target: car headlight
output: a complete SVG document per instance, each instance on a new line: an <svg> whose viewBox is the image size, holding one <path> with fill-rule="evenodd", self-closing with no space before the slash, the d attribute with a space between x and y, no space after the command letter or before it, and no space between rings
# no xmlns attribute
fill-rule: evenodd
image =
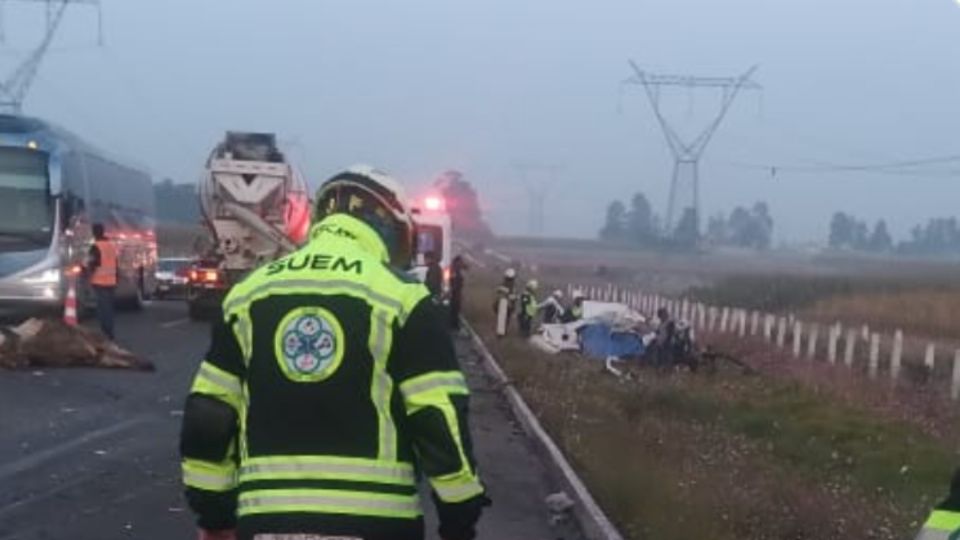
<svg viewBox="0 0 960 540"><path fill-rule="evenodd" d="M23 278L22 281L28 284L56 284L60 282L61 278L61 273L59 269L48 269L39 273Z"/></svg>

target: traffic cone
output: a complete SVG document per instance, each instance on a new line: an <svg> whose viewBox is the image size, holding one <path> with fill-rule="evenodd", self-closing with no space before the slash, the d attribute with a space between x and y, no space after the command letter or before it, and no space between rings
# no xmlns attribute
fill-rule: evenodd
<svg viewBox="0 0 960 540"><path fill-rule="evenodd" d="M77 309L76 282L76 278L72 273L68 278L67 294L65 301L64 317L63 319L65 324L69 326L75 326L78 324Z"/></svg>

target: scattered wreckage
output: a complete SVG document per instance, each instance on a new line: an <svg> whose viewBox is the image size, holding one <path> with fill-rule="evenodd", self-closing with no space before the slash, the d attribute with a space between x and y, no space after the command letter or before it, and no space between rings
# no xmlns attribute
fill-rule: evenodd
<svg viewBox="0 0 960 540"><path fill-rule="evenodd" d="M699 348L693 330L686 321L676 321L672 339L666 345L657 341L657 330L662 322L655 318L651 320L624 304L611 302L585 301L583 305L584 314L581 320L565 324L544 324L529 342L536 348L547 353L577 352L588 358L603 361L607 371L618 377L625 376L624 365L650 366L662 369L684 368L693 371L715 372L721 364L733 365L745 373L751 373L752 369L740 360L709 348Z"/></svg>
<svg viewBox="0 0 960 540"><path fill-rule="evenodd" d="M98 331L80 326L71 326L60 320L31 318L16 326L0 326L0 369L26 369L72 367L92 367L151 371L155 369L152 363L135 355L112 342Z"/></svg>

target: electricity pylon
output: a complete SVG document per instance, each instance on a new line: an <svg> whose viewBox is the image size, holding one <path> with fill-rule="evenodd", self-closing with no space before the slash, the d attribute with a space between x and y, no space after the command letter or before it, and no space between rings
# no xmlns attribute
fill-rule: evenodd
<svg viewBox="0 0 960 540"><path fill-rule="evenodd" d="M47 54L69 4L87 4L96 6L98 17L98 33L99 39L102 43L102 20L99 0L15 0L20 2L41 3L45 5L46 13L46 23L44 35L40 42L15 68L10 75L0 81L0 109L18 114L22 112L23 103L34 81L40 65ZM5 5L9 0L0 0L0 41L5 41Z"/></svg>
<svg viewBox="0 0 960 540"><path fill-rule="evenodd" d="M744 89L763 89L760 85L752 81L751 77L759 66L754 66L738 77L704 77L684 75L661 75L648 73L640 69L632 59L630 65L635 75L623 82L627 84L635 84L643 87L652 107L674 159L674 166L665 225L667 234L671 234L677 212L678 194L681 177L684 170L690 170L693 190L691 205L695 214L699 231L700 207L699 162L707 146L719 127L740 91ZM691 89L696 88L711 88L720 89L723 93L720 109L712 121L691 141L684 140L666 118L661 106L660 95L662 89L672 87Z"/></svg>

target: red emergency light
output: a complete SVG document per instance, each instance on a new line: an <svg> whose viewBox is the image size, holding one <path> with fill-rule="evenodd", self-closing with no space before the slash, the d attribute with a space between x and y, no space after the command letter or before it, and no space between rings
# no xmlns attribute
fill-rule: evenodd
<svg viewBox="0 0 960 540"><path fill-rule="evenodd" d="M188 274L188 278L191 282L216 283L220 280L220 275L218 270L214 269L197 269L193 270L190 270Z"/></svg>
<svg viewBox="0 0 960 540"><path fill-rule="evenodd" d="M443 211L445 208L445 202L443 198L438 196L429 196L424 199L424 208L429 211Z"/></svg>

